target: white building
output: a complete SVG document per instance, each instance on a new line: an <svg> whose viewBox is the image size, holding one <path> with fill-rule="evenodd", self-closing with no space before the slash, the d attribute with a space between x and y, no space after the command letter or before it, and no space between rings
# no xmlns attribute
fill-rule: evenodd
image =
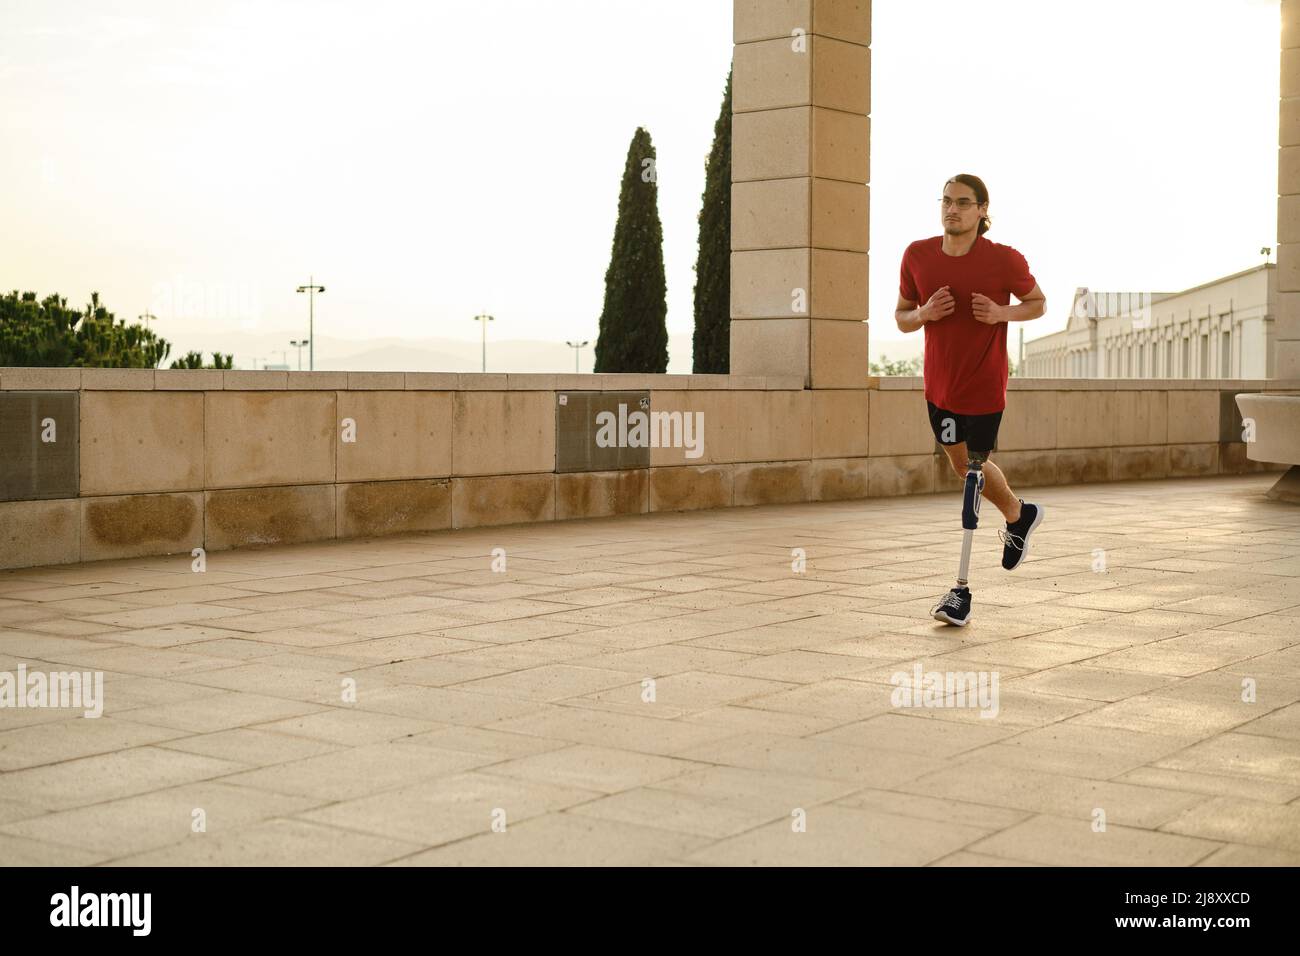
<svg viewBox="0 0 1300 956"><path fill-rule="evenodd" d="M1066 330L1025 342L1019 376L1053 378L1150 378L1261 379L1275 377L1274 318L1277 300L1276 266L1268 263L1177 293L1108 293L1077 289Z"/></svg>

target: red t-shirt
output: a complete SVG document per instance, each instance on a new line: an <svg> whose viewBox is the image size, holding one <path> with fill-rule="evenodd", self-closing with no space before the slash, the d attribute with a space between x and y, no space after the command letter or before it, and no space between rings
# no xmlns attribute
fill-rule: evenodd
<svg viewBox="0 0 1300 956"><path fill-rule="evenodd" d="M1009 305L1011 293L1021 298L1037 285L1022 254L1012 247L979 236L967 254L953 257L942 251L942 235L912 242L904 252L900 272L900 296L923 306L938 289L947 284L956 304L954 311L942 319L925 324L924 377L926 399L946 411L967 415L986 414L1004 410L1008 375L1007 323L985 324L973 318L971 294L978 291L1000 305Z"/></svg>

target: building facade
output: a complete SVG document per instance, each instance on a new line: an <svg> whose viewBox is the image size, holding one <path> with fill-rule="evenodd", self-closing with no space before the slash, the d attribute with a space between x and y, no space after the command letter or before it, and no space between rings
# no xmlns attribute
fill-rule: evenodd
<svg viewBox="0 0 1300 956"><path fill-rule="evenodd" d="M1274 317L1277 303L1276 265L1265 264L1177 293L1109 293L1077 288L1066 330L1025 342L1017 375L1050 378L1262 379L1275 377Z"/></svg>

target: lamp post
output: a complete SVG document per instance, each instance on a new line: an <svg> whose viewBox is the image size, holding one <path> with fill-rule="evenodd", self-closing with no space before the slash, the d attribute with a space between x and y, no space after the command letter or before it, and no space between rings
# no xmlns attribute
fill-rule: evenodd
<svg viewBox="0 0 1300 956"><path fill-rule="evenodd" d="M297 293L307 292L309 296L309 335L308 339L309 347L309 369L314 371L314 293L323 293L326 287L314 284L314 277L309 276L309 284L297 286Z"/></svg>
<svg viewBox="0 0 1300 956"><path fill-rule="evenodd" d="M157 317L147 310L146 312L138 316L138 319L148 330L149 326L149 322L157 320Z"/></svg>
<svg viewBox="0 0 1300 956"><path fill-rule="evenodd" d="M302 339L300 340L291 340L289 344L297 349L298 366L298 370L301 371L301 349L309 344L309 339Z"/></svg>
<svg viewBox="0 0 1300 956"><path fill-rule="evenodd" d="M589 344L589 340L584 340L580 342L568 341L566 339L566 344L575 350L575 373L579 373L579 361L580 349Z"/></svg>
<svg viewBox="0 0 1300 956"><path fill-rule="evenodd" d="M486 333L487 323L494 320L493 316L486 314L475 315L474 320L482 322L482 371L486 372Z"/></svg>

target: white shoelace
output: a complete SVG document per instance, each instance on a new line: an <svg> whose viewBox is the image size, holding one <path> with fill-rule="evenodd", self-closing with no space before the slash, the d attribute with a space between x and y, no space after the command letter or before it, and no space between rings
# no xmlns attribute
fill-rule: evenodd
<svg viewBox="0 0 1300 956"><path fill-rule="evenodd" d="M1005 544L1009 544L1018 550L1024 550L1024 539L1004 529L998 531L999 538Z"/></svg>
<svg viewBox="0 0 1300 956"><path fill-rule="evenodd" d="M954 592L950 591L942 602L940 606L944 608L949 608L960 611L961 607L961 598Z"/></svg>

